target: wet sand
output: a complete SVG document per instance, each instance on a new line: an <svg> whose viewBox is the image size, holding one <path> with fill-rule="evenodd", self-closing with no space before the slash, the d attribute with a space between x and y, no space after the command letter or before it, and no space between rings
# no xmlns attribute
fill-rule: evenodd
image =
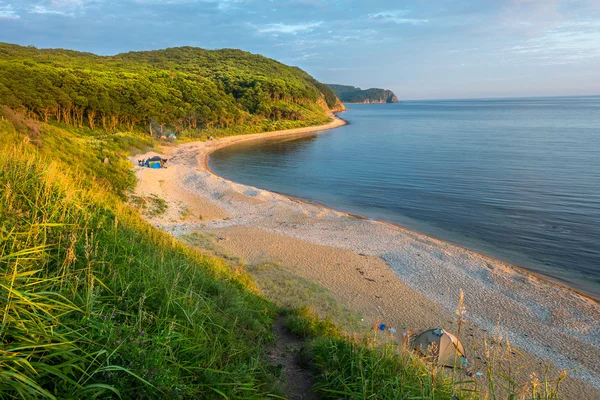
<svg viewBox="0 0 600 400"><path fill-rule="evenodd" d="M151 219L152 223L177 236L197 231L215 234L220 238L219 245L251 264L273 262L283 265L294 273L326 288L345 306L363 316L367 325L378 319L399 330L422 330L434 327L456 330L455 311L460 289L464 290L468 321L462 339L466 347L483 349L485 339L503 332L524 356L515 355L515 364L524 366L523 381L527 380L532 370L543 378L546 365L551 361L554 377L562 369L572 369L562 387L563 398L600 399L600 307L597 302L574 291L502 262L454 245L387 223L360 218L286 196L235 183L214 175L208 167L208 154L231 143L290 135L302 135L343 125L344 121L337 119L322 127L231 137L215 141L190 143L167 149L161 154L170 157L168 170L137 169L137 195L154 194L168 202L167 214Z"/></svg>

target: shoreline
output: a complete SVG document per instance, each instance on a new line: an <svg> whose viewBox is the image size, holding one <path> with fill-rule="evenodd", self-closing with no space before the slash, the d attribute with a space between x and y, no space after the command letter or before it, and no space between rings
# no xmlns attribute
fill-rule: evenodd
<svg viewBox="0 0 600 400"><path fill-rule="evenodd" d="M572 292L581 297L594 302L600 305L600 298L570 286L558 278L552 277L538 272L532 271L528 269L494 257L477 250L472 249L466 246L435 237L385 220L373 219L369 219L368 217L360 216L359 217L386 224L422 235L429 237L430 239L449 244L467 251L477 254L494 262L503 264L508 268L514 269L517 272L545 282L548 284L558 286L562 289Z"/></svg>
<svg viewBox="0 0 600 400"><path fill-rule="evenodd" d="M570 286L558 278L552 277L539 272L532 271L528 269L494 257L477 250L472 249L463 245L452 242L429 235L386 220L376 219L372 219L364 215L340 211L324 204L279 192L271 190L269 191L293 200L329 209L336 212L339 212L358 219L367 220L388 224L397 228L415 233L443 243L447 243L463 249L472 252L496 262L505 264L506 267L514 269L518 272L560 287L599 304L600 304L600 298ZM233 183L237 183L221 176L216 173L210 166L209 158L212 153L219 150L234 144L285 137L304 136L314 133L334 129L342 126L349 125L348 121L338 117L336 112L334 118L341 120L344 123L336 124L332 123L315 127L315 129L304 133L288 132L294 130L288 130L269 132L247 135L240 135L231 137L231 139L239 138L244 140L223 140L228 138L218 139L214 142L220 142L220 146L210 147L208 151L202 153L200 157L205 169L215 176L219 178ZM347 103L350 104L365 104L363 103ZM245 136L252 136L246 139Z"/></svg>
<svg viewBox="0 0 600 400"><path fill-rule="evenodd" d="M337 118L324 126L229 137L209 142L190 142L169 149L174 164L167 170L138 170L138 194L157 193L169 202L170 214L150 221L176 237L197 231L217 234L224 248L252 264L264 262L280 262L306 278L327 288L348 307L366 315L368 320L382 318L395 325L423 329L438 326L454 327L452 319L458 288L465 289L472 338L465 339L467 346L481 344L490 333L499 330L510 336L511 341L527 355L526 368L543 376L542 364L551 360L560 369L574 368L576 378L568 378L566 388L571 397L590 398L598 395L600 388L600 368L595 361L600 355L600 335L595 334L600 328L600 307L595 299L541 275L457 245L387 222L336 211L321 204L236 183L214 174L208 163L209 154L231 144L270 138L310 134L345 125L345 121ZM199 212L205 218L180 220L177 210L183 204ZM504 321L498 323L499 313Z"/></svg>
<svg viewBox="0 0 600 400"><path fill-rule="evenodd" d="M283 137L291 137L296 136L300 137L315 134L318 132L328 131L349 124L349 122L336 115L344 111L340 111L331 114L332 121L324 125L290 129L252 134L232 136L205 142L191 142L185 143L179 146L192 145L195 143L206 143L208 151L198 156L203 159L198 161L213 175L218 176L210 167L209 162L209 155L214 152L225 147L235 144L261 140L271 139Z"/></svg>

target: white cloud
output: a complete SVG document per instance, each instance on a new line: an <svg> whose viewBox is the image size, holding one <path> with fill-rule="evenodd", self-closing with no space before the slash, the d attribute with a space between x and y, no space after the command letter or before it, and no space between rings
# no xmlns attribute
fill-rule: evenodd
<svg viewBox="0 0 600 400"><path fill-rule="evenodd" d="M215 0L218 4L217 8L221 11L227 12L230 11L235 10L239 8L236 4L243 3L246 1L242 0Z"/></svg>
<svg viewBox="0 0 600 400"><path fill-rule="evenodd" d="M408 11L404 10L392 10L369 14L369 18L375 20L383 22L388 22L398 24L405 24L418 25L423 24L428 22L428 19L423 19L407 18Z"/></svg>
<svg viewBox="0 0 600 400"><path fill-rule="evenodd" d="M51 0L50 3L52 6L60 8L82 8L87 3L89 3L89 1L83 0Z"/></svg>
<svg viewBox="0 0 600 400"><path fill-rule="evenodd" d="M595 59L600 59L600 22L594 21L562 22L558 27L547 30L537 37L527 39L505 50L508 57L506 62L534 62L540 64L565 64L578 63Z"/></svg>
<svg viewBox="0 0 600 400"><path fill-rule="evenodd" d="M11 4L7 4L7 5L0 4L0 19L9 20L16 20L20 19L20 17L16 12Z"/></svg>
<svg viewBox="0 0 600 400"><path fill-rule="evenodd" d="M133 0L138 4L161 5L179 5L188 4L209 3L216 4L218 9L224 11L237 8L234 4L243 3L247 0Z"/></svg>
<svg viewBox="0 0 600 400"><path fill-rule="evenodd" d="M74 16L74 13L69 11L65 11L60 9L54 8L49 8L45 6L41 5L35 5L29 12L33 14L44 14L57 15Z"/></svg>
<svg viewBox="0 0 600 400"><path fill-rule="evenodd" d="M255 27L259 33L289 34L295 35L301 32L309 32L322 25L324 23L321 21L317 22L295 24L291 24L277 23L265 25L261 27Z"/></svg>
<svg viewBox="0 0 600 400"><path fill-rule="evenodd" d="M98 0L45 0L37 4L32 6L28 11L33 14L60 15L74 17L76 14L84 12L86 8L88 8L94 5L97 5L102 1Z"/></svg>

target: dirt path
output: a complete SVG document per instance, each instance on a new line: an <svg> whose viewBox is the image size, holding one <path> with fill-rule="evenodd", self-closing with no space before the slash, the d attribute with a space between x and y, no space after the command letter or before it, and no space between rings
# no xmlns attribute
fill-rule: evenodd
<svg viewBox="0 0 600 400"><path fill-rule="evenodd" d="M315 382L310 372L301 366L298 360L298 354L305 341L289 332L284 325L284 317L280 316L276 321L273 330L276 336L276 342L270 352L269 357L272 364L277 367L281 367L279 379L284 395L291 400L315 400L319 399L314 390L314 386Z"/></svg>

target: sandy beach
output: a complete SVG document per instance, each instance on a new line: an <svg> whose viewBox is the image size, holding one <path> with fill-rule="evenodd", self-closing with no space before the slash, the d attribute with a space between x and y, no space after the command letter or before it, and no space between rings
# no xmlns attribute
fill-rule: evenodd
<svg viewBox="0 0 600 400"><path fill-rule="evenodd" d="M217 238L220 246L249 264L278 263L298 275L328 289L333 296L349 309L362 315L366 327L379 320L401 332L441 327L456 331L455 312L460 289L464 290L468 321L461 339L467 349L484 348L484 341L503 334L515 348L515 365L522 365L524 381L534 371L541 378L550 362L552 376L557 376L560 370L569 370L562 387L563 398L600 399L600 306L597 301L523 270L483 255L389 223L364 219L286 196L229 181L213 174L207 164L210 152L235 143L283 136L304 135L345 125L343 120L336 118L325 126L231 137L213 141L188 143L162 149L160 155L169 158L168 169L137 168L137 159L158 154L152 153L132 157L138 180L136 196L154 195L166 201L168 208L164 214L149 218L150 222L177 237L194 232L210 233Z"/></svg>

